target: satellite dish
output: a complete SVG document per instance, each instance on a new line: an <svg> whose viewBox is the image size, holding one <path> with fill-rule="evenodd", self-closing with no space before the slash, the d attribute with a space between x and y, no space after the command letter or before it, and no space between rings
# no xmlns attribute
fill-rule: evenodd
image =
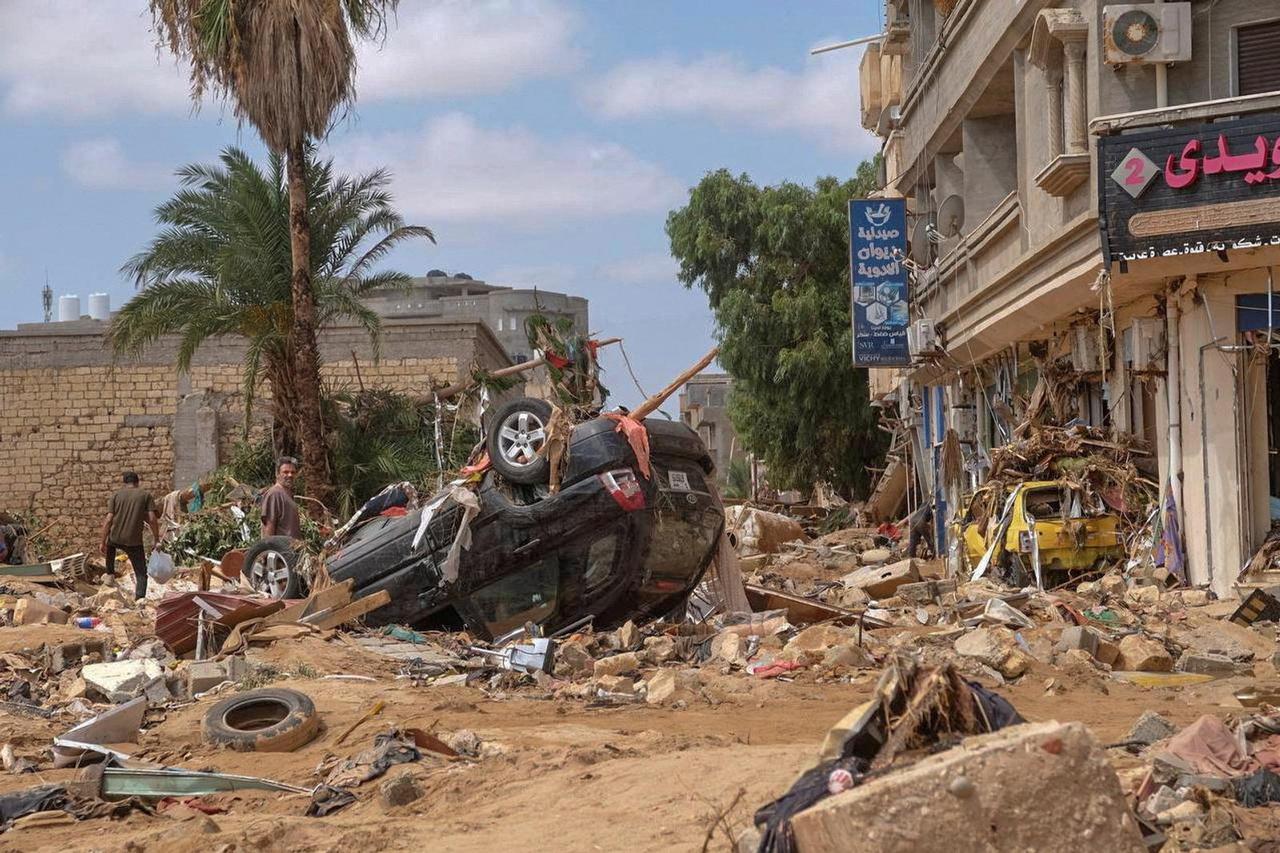
<svg viewBox="0 0 1280 853"><path fill-rule="evenodd" d="M911 259L920 266L926 268L931 265L933 252L931 241L928 236L928 232L933 224L931 218L927 216L920 216L913 228L910 243L910 249Z"/></svg>
<svg viewBox="0 0 1280 853"><path fill-rule="evenodd" d="M964 227L965 217L964 201L961 196L953 194L947 197L940 206L937 217L937 230L947 238L958 237Z"/></svg>

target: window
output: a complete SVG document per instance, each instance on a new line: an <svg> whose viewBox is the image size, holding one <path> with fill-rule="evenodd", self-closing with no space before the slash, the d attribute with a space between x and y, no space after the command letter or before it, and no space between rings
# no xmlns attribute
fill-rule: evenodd
<svg viewBox="0 0 1280 853"><path fill-rule="evenodd" d="M1243 96L1280 90L1280 62L1276 59L1280 50L1280 20L1239 27L1236 31L1236 64L1237 94Z"/></svg>

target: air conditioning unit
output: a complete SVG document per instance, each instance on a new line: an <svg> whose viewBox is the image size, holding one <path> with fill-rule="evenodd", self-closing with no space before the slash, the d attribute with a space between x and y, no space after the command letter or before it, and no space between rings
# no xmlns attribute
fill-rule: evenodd
<svg viewBox="0 0 1280 853"><path fill-rule="evenodd" d="M1127 335L1130 350L1127 354L1126 363L1132 371L1159 371L1164 369L1163 360L1166 353L1165 324L1160 318L1134 318Z"/></svg>
<svg viewBox="0 0 1280 853"><path fill-rule="evenodd" d="M1192 15L1190 2L1107 5L1103 9L1103 42L1105 61L1110 64L1152 64L1191 60L1192 53Z"/></svg>
<svg viewBox="0 0 1280 853"><path fill-rule="evenodd" d="M940 345L934 321L930 319L918 319L907 328L908 347L909 353L914 359L940 352Z"/></svg>
<svg viewBox="0 0 1280 853"><path fill-rule="evenodd" d="M1075 371L1085 373L1103 371L1103 355L1098 328L1089 326L1077 326L1072 330L1071 347L1071 358L1072 366Z"/></svg>

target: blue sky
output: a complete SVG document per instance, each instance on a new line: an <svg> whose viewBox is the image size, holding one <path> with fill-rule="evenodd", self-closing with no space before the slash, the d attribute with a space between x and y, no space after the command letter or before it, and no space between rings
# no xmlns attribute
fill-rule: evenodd
<svg viewBox="0 0 1280 853"><path fill-rule="evenodd" d="M857 49L810 58L808 48L879 31L879 0L683 0L493 0L403 0L396 26L382 45L362 48L356 110L324 141L324 150L346 169L391 168L397 205L409 221L434 228L439 244L405 248L388 264L416 275L435 267L503 284L568 291L590 298L593 331L622 337L645 390L653 392L713 345L713 324L703 295L679 285L662 225L704 173L723 166L764 183L851 174L876 145L857 123ZM9 198L0 215L0 329L41 319L40 292L47 274L56 294L108 292L116 308L134 292L117 271L154 233L152 210L177 186L172 170L185 163L211 160L230 143L261 151L255 135L214 102L193 113L182 70L154 47L144 0L0 0L0 186ZM617 354L608 354L605 379L618 402L633 403L638 396Z"/></svg>

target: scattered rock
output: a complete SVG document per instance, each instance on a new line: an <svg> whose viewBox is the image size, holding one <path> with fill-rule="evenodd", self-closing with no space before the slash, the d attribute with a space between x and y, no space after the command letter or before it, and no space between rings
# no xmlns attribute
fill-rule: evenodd
<svg viewBox="0 0 1280 853"><path fill-rule="evenodd" d="M675 638L667 635L659 635L645 638L641 655L646 663L657 665L671 661L677 657L677 644Z"/></svg>
<svg viewBox="0 0 1280 853"><path fill-rule="evenodd" d="M1018 646L1011 630L1000 628L978 628L961 637L955 641L954 648L957 653L972 658L998 671L1006 678L1015 678L1025 673L1029 669L1033 659Z"/></svg>
<svg viewBox="0 0 1280 853"><path fill-rule="evenodd" d="M1123 638L1119 644L1120 656L1114 667L1123 671L1156 672L1171 672L1173 667L1173 659L1163 644L1155 640L1140 634L1131 634Z"/></svg>
<svg viewBox="0 0 1280 853"><path fill-rule="evenodd" d="M895 594L896 590L903 585L920 581L916 560L908 559L888 565L872 565L844 576L842 582L846 588L855 588L864 590L870 597L878 599L885 598Z"/></svg>
<svg viewBox="0 0 1280 853"><path fill-rule="evenodd" d="M1120 574L1110 573L1103 576L1098 582L1098 586L1100 590L1104 595L1112 597L1119 597L1123 596L1126 590L1126 583L1124 578Z"/></svg>
<svg viewBox="0 0 1280 853"><path fill-rule="evenodd" d="M1188 607L1196 607L1205 606L1211 603L1210 591L1195 589L1181 591L1181 598L1184 605Z"/></svg>
<svg viewBox="0 0 1280 853"><path fill-rule="evenodd" d="M595 661L592 655L578 643L566 643L556 648L555 671L558 675L566 675L572 677L580 677L593 674L595 665Z"/></svg>
<svg viewBox="0 0 1280 853"><path fill-rule="evenodd" d="M876 566L888 562L892 557L892 553L889 549L875 548L864 550L858 557L863 566Z"/></svg>
<svg viewBox="0 0 1280 853"><path fill-rule="evenodd" d="M1055 647L1055 651L1064 652L1074 649L1082 650L1096 658L1100 639L1097 633L1087 626L1071 626L1064 629Z"/></svg>
<svg viewBox="0 0 1280 853"><path fill-rule="evenodd" d="M479 756L482 740L472 730L461 729L440 738L451 748L462 755L471 756Z"/></svg>
<svg viewBox="0 0 1280 853"><path fill-rule="evenodd" d="M631 695L635 693L635 683L633 678L628 676L608 676L603 676L595 681L597 688L605 692Z"/></svg>
<svg viewBox="0 0 1280 853"><path fill-rule="evenodd" d="M825 652L822 661L822 665L828 668L840 666L850 668L869 668L879 666L866 649L852 643L832 647Z"/></svg>
<svg viewBox="0 0 1280 853"><path fill-rule="evenodd" d="M710 647L710 659L738 666L744 666L747 661L746 654L748 642L746 638L739 634L727 631L723 631L711 638Z"/></svg>
<svg viewBox="0 0 1280 853"><path fill-rule="evenodd" d="M623 675L635 672L640 666L639 657L633 652L625 652L620 654L605 657L595 661L593 671L594 676L598 679L603 676L614 675Z"/></svg>
<svg viewBox="0 0 1280 853"><path fill-rule="evenodd" d="M782 657L793 660L804 658L820 659L828 649L844 643L849 635L846 629L842 629L830 624L821 624L812 626L801 631L784 646Z"/></svg>
<svg viewBox="0 0 1280 853"><path fill-rule="evenodd" d="M1169 809L1154 813L1157 823L1164 825L1197 820L1205 816L1205 810L1200 804L1193 801L1183 801Z"/></svg>
<svg viewBox="0 0 1280 853"><path fill-rule="evenodd" d="M416 779L412 773L402 773L381 783L379 787L380 798L384 807L392 808L406 805L417 800L422 797L423 792Z"/></svg>
<svg viewBox="0 0 1280 853"><path fill-rule="evenodd" d="M637 649L641 644L642 638L639 630L633 622L629 620L617 631L618 644L621 649L629 651Z"/></svg>
<svg viewBox="0 0 1280 853"><path fill-rule="evenodd" d="M1158 586L1150 585L1131 587L1125 594L1126 601L1132 605L1138 607L1144 607L1158 604L1161 598L1161 591Z"/></svg>
<svg viewBox="0 0 1280 853"><path fill-rule="evenodd" d="M650 704L663 704L682 700L687 702L693 698L697 682L696 674L688 671L672 669L663 669L651 676L646 683L646 701Z"/></svg>

